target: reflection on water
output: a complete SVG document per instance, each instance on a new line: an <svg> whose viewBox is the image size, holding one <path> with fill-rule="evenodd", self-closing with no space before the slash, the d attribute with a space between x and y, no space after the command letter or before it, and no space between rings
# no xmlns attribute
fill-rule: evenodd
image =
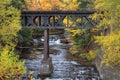
<svg viewBox="0 0 120 80"><path fill-rule="evenodd" d="M58 53L59 54L50 54L51 58L52 56L53 67L54 65L54 70L52 74L48 77L45 77L44 80L100 80L99 77L99 75L94 66L87 66L87 67L80 64L80 62L72 60L70 60L66 59L67 54L68 54L66 49L62 49L63 46L69 46L72 44L66 44L60 43L60 39L55 40L55 39L52 38L50 41L50 48L52 49L59 50ZM36 56L38 57L36 58L31 60L29 59L23 59L26 61L25 66L27 66L27 70L28 69L26 74L24 76L23 80L30 80L26 78L26 75L27 77L30 71L34 71L33 76L35 80L43 80L39 75L39 71L42 58L43 58L43 54L39 53L41 54L36 53L38 54L33 53L29 55Z"/></svg>

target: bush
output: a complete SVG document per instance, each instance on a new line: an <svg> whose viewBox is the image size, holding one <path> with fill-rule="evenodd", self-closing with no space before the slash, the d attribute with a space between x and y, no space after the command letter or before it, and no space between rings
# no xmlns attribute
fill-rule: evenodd
<svg viewBox="0 0 120 80"><path fill-rule="evenodd" d="M88 46L88 45L91 40L90 30L88 29L87 29L82 32L80 33L82 34L77 34L75 35L73 40L78 49L80 48L84 48Z"/></svg>
<svg viewBox="0 0 120 80"><path fill-rule="evenodd" d="M106 66L117 67L115 66L120 66L120 31L117 33L112 33L106 36L98 36L94 38L96 38L96 42L100 45L101 45L101 47L103 54L103 58L102 63L106 65Z"/></svg>
<svg viewBox="0 0 120 80"><path fill-rule="evenodd" d="M82 30L71 30L71 33L72 41L74 45L69 49L70 53L76 55L74 54L79 54L85 52L85 53L89 51L88 49L89 49L90 44L91 40L92 42L91 33L89 29L86 29Z"/></svg>
<svg viewBox="0 0 120 80"><path fill-rule="evenodd" d="M80 54L80 57L84 59L87 59L89 61L93 61L96 57L96 53L92 50L90 51L88 51L90 52L86 54L84 53Z"/></svg>
<svg viewBox="0 0 120 80"><path fill-rule="evenodd" d="M6 47L1 51L0 52L0 80L17 80L21 79L26 70L25 66L23 66L24 64L24 62L18 60L18 55L17 55L12 51L8 51L10 50Z"/></svg>
<svg viewBox="0 0 120 80"><path fill-rule="evenodd" d="M19 31L18 42L19 44L24 43L30 43L32 40L32 29L30 28L24 28L26 29L22 29Z"/></svg>
<svg viewBox="0 0 120 80"><path fill-rule="evenodd" d="M69 52L73 55L79 54L78 53L78 51L76 47L78 46L75 45L73 46L69 49Z"/></svg>

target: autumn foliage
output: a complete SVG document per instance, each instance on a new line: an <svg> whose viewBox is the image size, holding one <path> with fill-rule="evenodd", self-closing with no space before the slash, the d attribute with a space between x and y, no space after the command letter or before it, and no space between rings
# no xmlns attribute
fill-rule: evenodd
<svg viewBox="0 0 120 80"><path fill-rule="evenodd" d="M20 80L25 72L24 62L20 61L19 62L19 58L18 56L14 51L14 49L17 43L18 32L21 28L20 21L20 14L19 10L12 6L11 4L12 0L3 0L5 1L0 0L0 80Z"/></svg>
<svg viewBox="0 0 120 80"><path fill-rule="evenodd" d="M24 62L20 61L19 60L18 54L17 56L14 52L15 51L9 51L8 47L6 47L1 51L0 52L1 56L0 54L0 80L22 80L23 74L25 74L26 70L25 66L23 66Z"/></svg>
<svg viewBox="0 0 120 80"><path fill-rule="evenodd" d="M120 22L119 18L120 16L120 0L95 0L94 3L94 10L95 8L97 12L94 14L92 18L96 21L97 21L97 23L100 30L101 28L102 33L101 31L101 35L95 37L96 41L101 47L103 54L103 58L102 63L108 66L115 67L119 67L120 65L120 24L119 26Z"/></svg>
<svg viewBox="0 0 120 80"><path fill-rule="evenodd" d="M80 3L78 2L76 1L78 0L26 0L26 4L28 5L28 9L31 10L76 10L78 7Z"/></svg>

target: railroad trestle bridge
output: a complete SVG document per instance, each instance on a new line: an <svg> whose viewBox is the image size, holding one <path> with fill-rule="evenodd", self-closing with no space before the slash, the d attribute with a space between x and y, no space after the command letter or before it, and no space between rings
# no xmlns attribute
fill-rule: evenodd
<svg viewBox="0 0 120 80"><path fill-rule="evenodd" d="M94 28L96 27L93 21L88 17L91 15L96 11L88 11L80 10L78 11L23 11L21 12L22 26L24 28L44 28L44 57L41 63L41 66L40 75L47 75L51 74L52 70L53 72L52 58L49 57L49 29L53 28L58 29L70 28L79 29L79 28L84 29L89 29Z"/></svg>

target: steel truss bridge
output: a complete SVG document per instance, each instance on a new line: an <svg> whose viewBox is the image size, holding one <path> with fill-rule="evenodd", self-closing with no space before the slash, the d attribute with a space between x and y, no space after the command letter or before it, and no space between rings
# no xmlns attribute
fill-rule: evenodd
<svg viewBox="0 0 120 80"><path fill-rule="evenodd" d="M94 28L95 26L91 19L90 20L89 15L93 14L95 12L93 11L22 11L22 16L21 14L22 20L22 26L26 28L31 28L29 27L36 28L34 27L41 28Z"/></svg>
<svg viewBox="0 0 120 80"><path fill-rule="evenodd" d="M51 74L53 70L52 59L49 55L49 29L53 28L58 29L71 28L80 29L78 28L84 29L88 29L95 28L95 25L93 21L88 17L91 15L96 11L86 11L80 10L82 11L23 11L21 12L22 26L24 28L44 28L44 57L41 63L40 74L41 75L47 75Z"/></svg>

